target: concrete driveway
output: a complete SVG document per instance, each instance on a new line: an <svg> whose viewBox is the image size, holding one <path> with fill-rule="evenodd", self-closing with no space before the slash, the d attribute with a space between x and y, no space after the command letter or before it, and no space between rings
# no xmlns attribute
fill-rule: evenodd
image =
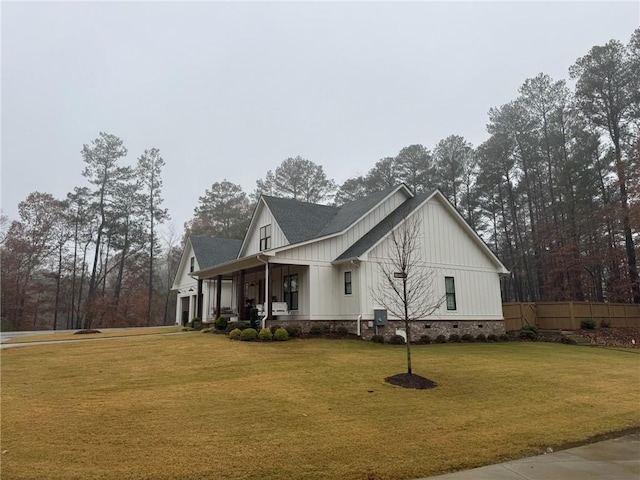
<svg viewBox="0 0 640 480"><path fill-rule="evenodd" d="M464 471L429 478L429 480L582 480L640 480L640 433L542 455Z"/></svg>

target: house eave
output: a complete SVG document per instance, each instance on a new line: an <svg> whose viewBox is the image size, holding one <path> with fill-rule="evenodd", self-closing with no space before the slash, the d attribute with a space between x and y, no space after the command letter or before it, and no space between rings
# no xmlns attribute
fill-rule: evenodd
<svg viewBox="0 0 640 480"><path fill-rule="evenodd" d="M440 190L436 190L429 198L437 197L442 205L449 210L455 220L467 231L471 238L485 253L496 266L499 274L509 274L510 272L504 265L483 239L477 233L444 195Z"/></svg>
<svg viewBox="0 0 640 480"><path fill-rule="evenodd" d="M238 255L241 255L245 250L246 245L247 247L247 242L250 236L250 232L252 232L255 226L258 211L260 207L265 208L272 216L275 222L287 242L289 241L285 234L280 227L276 219L268 205L264 199L262 194L257 203L252 215L250 223L246 231L244 236L243 241L239 250ZM238 257L237 260L244 258L245 257Z"/></svg>
<svg viewBox="0 0 640 480"><path fill-rule="evenodd" d="M448 210L452 218L465 230L472 240L485 254L495 266L498 274L509 274L509 271L477 233L460 214L455 207L451 204L440 190L436 189L417 205L407 214L407 218L413 215L433 199L436 199L444 208ZM364 259L368 254L386 239L390 235L392 231L400 227L404 220L397 223L393 228L372 245L359 255L357 258ZM332 263L336 264L351 260L356 257L350 257L346 259L335 260Z"/></svg>
<svg viewBox="0 0 640 480"><path fill-rule="evenodd" d="M220 275L230 274L239 270L263 265L267 259L276 255L271 251L263 252L233 260L204 269L193 272L192 277L198 280L211 278Z"/></svg>
<svg viewBox="0 0 640 480"><path fill-rule="evenodd" d="M360 258L367 256L373 250L379 245L390 235L393 230L397 229L404 220L403 221L399 221L396 225L392 227L390 231L385 234L372 245L363 252L360 256ZM433 198L439 190L435 190L412 210L408 213L406 219L412 215L421 208Z"/></svg>
<svg viewBox="0 0 640 480"><path fill-rule="evenodd" d="M171 290L174 291L183 288L179 285L177 285L178 277L182 271L182 270L186 264L186 258L188 257L187 252L189 249L193 250L193 246L192 246L190 238L187 238L181 257L179 265L173 280Z"/></svg>
<svg viewBox="0 0 640 480"><path fill-rule="evenodd" d="M355 256L351 257L342 259L337 259L331 262L331 264L336 266L339 265L347 263L355 262L359 263L363 261L363 256Z"/></svg>

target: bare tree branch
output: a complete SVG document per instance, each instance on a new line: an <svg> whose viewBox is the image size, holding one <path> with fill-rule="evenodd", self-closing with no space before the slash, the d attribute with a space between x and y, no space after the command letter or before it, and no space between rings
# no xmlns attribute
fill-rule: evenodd
<svg viewBox="0 0 640 480"><path fill-rule="evenodd" d="M407 336L407 363L408 373L412 374L411 363L410 343L411 333L410 329L412 321L425 318L434 313L444 302L445 296L439 296L435 287L435 270L426 266L421 256L421 222L419 217L415 214L391 220L393 225L383 260L379 263L380 279L377 285L371 288L371 294L373 299L382 306L393 316L404 320Z"/></svg>

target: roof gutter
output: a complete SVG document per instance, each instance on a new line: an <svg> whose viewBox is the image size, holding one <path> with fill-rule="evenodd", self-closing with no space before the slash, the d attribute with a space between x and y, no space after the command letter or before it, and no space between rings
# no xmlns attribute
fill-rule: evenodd
<svg viewBox="0 0 640 480"><path fill-rule="evenodd" d="M264 264L264 261L259 260L259 256L276 256L270 252L262 252L257 254L236 259L207 268L192 272L192 277L200 279L211 275L226 274L231 273L244 267L240 266L245 263L250 263L253 261L259 261ZM237 265L237 268L232 268Z"/></svg>

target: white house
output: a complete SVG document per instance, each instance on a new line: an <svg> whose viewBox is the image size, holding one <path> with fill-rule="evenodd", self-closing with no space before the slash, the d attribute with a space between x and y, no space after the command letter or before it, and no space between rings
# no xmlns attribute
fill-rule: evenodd
<svg viewBox="0 0 640 480"><path fill-rule="evenodd" d="M509 272L439 190L414 196L404 184L337 207L320 205L266 196L260 197L244 239L235 258L203 266L199 264L190 275L197 280L218 286L228 282L231 289L230 308L235 319L246 320L257 312L263 325L296 323L306 332L314 323L348 327L351 332L367 337L377 333L389 336L403 325L397 318L390 317L384 322L372 288L380 282L380 263L384 262L392 229L399 228L406 218L418 217L421 228L418 245L423 266L433 271L435 296L448 299L432 315L419 321L411 335L447 333L504 333L499 276Z"/></svg>
<svg viewBox="0 0 640 480"><path fill-rule="evenodd" d="M230 280L223 281L218 289L218 283L208 279L204 280L196 278L192 273L236 258L242 244L241 240L211 238L199 235L191 235L187 240L172 288L177 291L176 314L176 324L187 325L185 324L196 316L204 321L211 321L221 314L232 314L232 285ZM218 306L218 312L216 315L216 306Z"/></svg>

